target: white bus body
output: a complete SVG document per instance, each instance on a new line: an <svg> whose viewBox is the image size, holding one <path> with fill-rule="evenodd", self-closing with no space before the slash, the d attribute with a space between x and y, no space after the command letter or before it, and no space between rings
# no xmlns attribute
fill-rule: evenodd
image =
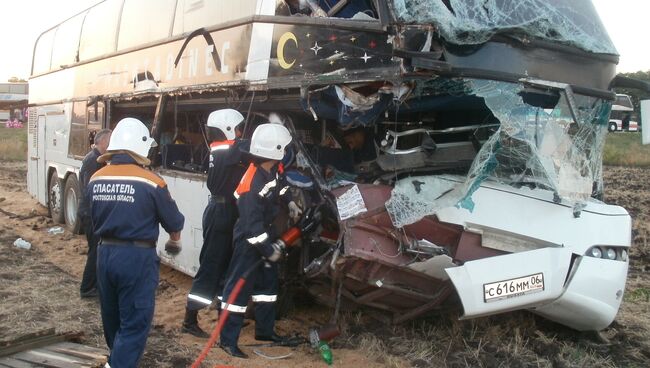
<svg viewBox="0 0 650 368"><path fill-rule="evenodd" d="M76 184L82 157L89 149L89 133L103 127L111 129L122 117L135 116L150 126L160 148L152 156L153 168L166 182L186 221L182 233L183 249L176 257L163 251L167 235L161 230L157 251L163 262L191 276L196 273L202 241L202 214L208 200L204 163L206 148L203 126L208 112L225 107L237 108L247 119L245 135L277 111L294 135L295 170L310 183L292 189L305 206L317 198L328 213L321 236L304 240L299 253L299 278L310 284L309 291L317 297L330 294L331 278L342 280L347 300L387 312L394 323L401 322L435 309L456 290L467 318L525 309L580 330L599 330L610 324L618 311L626 281L631 222L626 210L594 200L602 191L601 155L613 93L607 89L615 75L616 58L611 50L590 50L587 45L603 45L600 25L586 26L601 41L574 47L575 40L537 42L534 28L524 48L512 39L480 37L481 49L455 39L463 53L441 42L454 32L439 33L427 25L437 20L409 20L401 1L350 2L361 15L326 18L295 16L297 10L283 2L264 0L193 2L181 0L106 0L43 33L35 45L30 89L28 191L50 209L54 219L78 231L77 204L81 194ZM344 130L360 125L373 160L364 160L345 149ZM359 208L351 218L338 217L351 195ZM141 18L155 8L149 29L142 31ZM360 191L344 196L355 179ZM582 11L594 11L584 0ZM446 175L461 170L466 176ZM549 45L568 41L558 49Z"/></svg>

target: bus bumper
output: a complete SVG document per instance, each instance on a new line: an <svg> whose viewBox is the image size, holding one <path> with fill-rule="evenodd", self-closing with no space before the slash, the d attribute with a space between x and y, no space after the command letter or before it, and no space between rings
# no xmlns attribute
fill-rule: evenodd
<svg viewBox="0 0 650 368"><path fill-rule="evenodd" d="M527 309L544 317L578 330L600 330L608 326L614 319L621 303L627 274L628 262L593 258L584 256L577 256L572 263L573 253L565 248L544 248L531 251L516 253L467 262L463 266L446 269L460 297L464 310L463 319L489 315L516 310Z"/></svg>

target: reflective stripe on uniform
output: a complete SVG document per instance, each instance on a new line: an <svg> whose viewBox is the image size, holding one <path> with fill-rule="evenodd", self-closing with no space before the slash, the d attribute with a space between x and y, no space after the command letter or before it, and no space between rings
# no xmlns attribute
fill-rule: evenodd
<svg viewBox="0 0 650 368"><path fill-rule="evenodd" d="M277 301L277 295L267 295L262 294L258 295L253 295L252 297L252 301L255 302L268 302L268 303Z"/></svg>
<svg viewBox="0 0 650 368"><path fill-rule="evenodd" d="M289 188L289 186L287 186L283 187L279 192L280 197L281 196L285 194Z"/></svg>
<svg viewBox="0 0 650 368"><path fill-rule="evenodd" d="M258 244L263 242L268 239L269 235L265 232L255 237L249 238L246 240L251 244Z"/></svg>
<svg viewBox="0 0 650 368"><path fill-rule="evenodd" d="M265 184L261 191L260 189L259 195L263 197L267 195L272 188L273 188L277 185L277 181L275 179Z"/></svg>
<svg viewBox="0 0 650 368"><path fill-rule="evenodd" d="M238 313L245 313L247 308L246 306L239 306L231 304L226 303L222 303L221 306L222 310L227 310L231 312Z"/></svg>
<svg viewBox="0 0 650 368"><path fill-rule="evenodd" d="M206 305L210 305L212 302L211 300L197 295L189 294L188 293L188 298L190 299Z"/></svg>

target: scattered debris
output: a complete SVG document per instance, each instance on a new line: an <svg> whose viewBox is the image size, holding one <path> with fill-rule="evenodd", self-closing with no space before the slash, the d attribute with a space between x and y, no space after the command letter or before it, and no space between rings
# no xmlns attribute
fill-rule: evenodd
<svg viewBox="0 0 650 368"><path fill-rule="evenodd" d="M48 233L51 235L63 234L65 232L63 228L59 226L57 226L48 229Z"/></svg>
<svg viewBox="0 0 650 368"><path fill-rule="evenodd" d="M31 249L31 243L21 238L19 238L15 240L13 244L15 247L23 249L27 249L27 250Z"/></svg>
<svg viewBox="0 0 650 368"><path fill-rule="evenodd" d="M5 367L101 367L106 363L108 352L103 349L94 348L70 341L78 341L83 333L75 332L56 334L54 328L48 329L28 334L6 341L0 341L0 366Z"/></svg>
<svg viewBox="0 0 650 368"><path fill-rule="evenodd" d="M293 355L293 352L290 352L290 353L277 356L271 356L264 353L257 349L254 349L253 352L257 355L266 359L272 360L276 360L283 359L287 358Z"/></svg>

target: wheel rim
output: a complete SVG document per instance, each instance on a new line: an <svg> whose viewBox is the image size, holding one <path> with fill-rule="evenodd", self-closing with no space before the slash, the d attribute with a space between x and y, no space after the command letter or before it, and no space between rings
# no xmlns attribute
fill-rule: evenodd
<svg viewBox="0 0 650 368"><path fill-rule="evenodd" d="M77 198L76 193L71 187L66 194L66 200L65 204L66 212L65 210L66 217L66 221L69 225L73 225L76 223L77 211Z"/></svg>

